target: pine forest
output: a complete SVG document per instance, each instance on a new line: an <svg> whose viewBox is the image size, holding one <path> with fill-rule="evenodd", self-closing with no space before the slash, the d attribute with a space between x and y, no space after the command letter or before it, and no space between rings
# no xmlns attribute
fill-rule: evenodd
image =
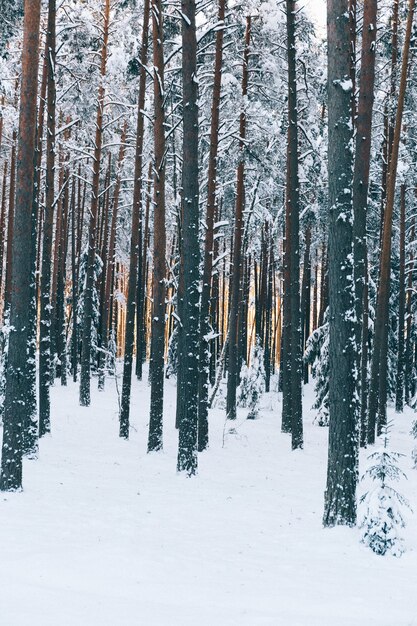
<svg viewBox="0 0 417 626"><path fill-rule="evenodd" d="M417 20L414 0L0 0L0 624L11 626L411 626L416 618L417 500Z"/></svg>

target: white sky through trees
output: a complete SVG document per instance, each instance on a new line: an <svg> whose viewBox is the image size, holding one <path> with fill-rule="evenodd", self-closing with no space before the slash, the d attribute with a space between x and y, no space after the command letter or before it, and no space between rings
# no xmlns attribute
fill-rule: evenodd
<svg viewBox="0 0 417 626"><path fill-rule="evenodd" d="M306 10L314 20L319 28L324 30L326 26L326 0L305 0L305 5Z"/></svg>

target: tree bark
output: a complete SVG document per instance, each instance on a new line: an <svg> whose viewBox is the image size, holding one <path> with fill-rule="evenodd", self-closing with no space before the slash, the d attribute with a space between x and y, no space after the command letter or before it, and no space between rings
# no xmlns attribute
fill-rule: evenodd
<svg viewBox="0 0 417 626"><path fill-rule="evenodd" d="M146 84L146 69L148 42L149 18L149 0L145 0L143 20L142 43L140 57L141 68L139 86L137 128L133 200L129 274L126 314L126 325L122 393L120 417L120 436L127 439L129 435L129 422L131 387L134 340L135 306L139 305L141 296L138 292L138 282L142 285L142 277L138 275L138 260L141 253L142 225L142 177L144 130L144 111ZM139 303L135 302L138 296Z"/></svg>
<svg viewBox="0 0 417 626"><path fill-rule="evenodd" d="M409 0L409 5L405 38L403 50L401 76L398 97L395 126L387 180L387 195L384 216L384 222L378 292L371 373L371 381L369 397L368 422L368 442L372 444L375 440L375 425L378 417L377 431L380 435L386 421L387 386L388 331L389 327L389 305L391 262L391 246L393 213L395 194L398 159L406 88L411 34L415 4L415 0Z"/></svg>
<svg viewBox="0 0 417 626"><path fill-rule="evenodd" d="M324 526L344 525L353 526L356 522L356 500L358 441L355 392L355 351L352 339L354 335L354 293L352 251L353 243L352 220L352 172L353 162L351 146L353 137L353 129L351 121L353 93L350 77L350 57L348 0L328 0L328 100L329 134L328 144L330 220L329 229L329 327L330 333L329 362L329 442L327 476L323 522Z"/></svg>
<svg viewBox="0 0 417 626"><path fill-rule="evenodd" d="M89 406L91 401L90 392L91 342L91 336L93 305L93 297L95 270L97 217L101 158L103 135L103 114L105 95L104 78L106 74L106 69L108 50L109 24L110 18L110 0L105 0L103 32L103 42L101 54L100 79L98 91L96 127L94 149L92 193L90 212L88 242L88 251L86 281L84 295L84 309L82 335L82 346L79 401L81 406Z"/></svg>
<svg viewBox="0 0 417 626"><path fill-rule="evenodd" d="M210 295L212 279L214 231L214 218L216 210L216 194L218 143L223 52L225 8L225 0L218 0L218 16L217 21L220 26L217 30L216 37L213 89L211 111L210 145L208 171L208 185L207 196L203 278L200 308L200 338L199 371L198 438L198 451L202 451L208 447L208 409L209 371L210 343L206 338L210 332Z"/></svg>
<svg viewBox="0 0 417 626"><path fill-rule="evenodd" d="M165 202L165 144L164 77L163 16L161 0L152 0L151 8L153 29L154 100L154 220L153 293L150 377L151 381L151 395L150 418L148 440L148 452L162 449L164 377L165 320L165 302L166 288L165 283L166 271L165 267L166 247Z"/></svg>
<svg viewBox="0 0 417 626"><path fill-rule="evenodd" d="M239 357L239 305L241 293L242 261L242 241L244 225L243 220L243 213L245 197L244 181L245 171L245 148L246 126L246 116L245 103L240 114L237 180L236 197L233 254L233 271L231 283L231 302L229 314L228 368L227 387L227 405L226 409L227 419L236 420L236 393L240 368ZM247 95L249 75L248 69L251 31L251 17L247 16L246 23L245 40L243 58L242 89L242 95L243 103Z"/></svg>
<svg viewBox="0 0 417 626"><path fill-rule="evenodd" d="M197 52L196 25L196 0L182 0L181 6L182 16L182 62L183 84L183 144L182 153L183 159L182 182L183 221L181 230L182 240L181 251L183 258L181 265L184 273L184 285L183 316L182 320L184 371L183 386L178 392L185 395L184 408L179 425L179 441L177 463L177 470L192 475L197 472L197 438L198 404L199 364L199 346L200 342L199 329L199 263L200 259L199 238L199 222L198 111Z"/></svg>
<svg viewBox="0 0 417 626"><path fill-rule="evenodd" d="M31 261L32 223L31 217L33 200L36 117L39 48L40 0L26 0L25 6L22 56L22 66L17 165L17 183L12 248L12 282L10 316L10 324L13 329L9 337L9 345L4 407L2 456L1 463L0 490L5 491L19 490L22 486L23 425L28 423L30 407L26 402L28 385L33 383L28 378L29 374L27 364L29 327L29 314L31 294L30 283L32 274Z"/></svg>

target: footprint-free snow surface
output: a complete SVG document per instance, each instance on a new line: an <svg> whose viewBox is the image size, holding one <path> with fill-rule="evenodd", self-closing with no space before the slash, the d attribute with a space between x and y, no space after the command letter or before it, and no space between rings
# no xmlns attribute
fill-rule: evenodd
<svg viewBox="0 0 417 626"><path fill-rule="evenodd" d="M210 412L210 449L199 456L199 475L191 480L176 474L175 387L170 380L166 384L164 438L164 452L146 454L149 390L146 382L133 382L130 441L118 439L118 403L115 379L107 379L105 392L93 390L91 408L78 407L78 385L52 387L52 433L40 442L39 459L24 462L24 489L22 493L0 494L0 625L7 626L417 626L417 471L412 469L410 453L414 443L409 433L413 417L411 410L395 417L391 447L405 454L401 464L409 479L397 487L408 498L416 513L409 516L405 535L407 550L401 558L377 556L359 542L359 529L322 529L322 516L327 456L327 430L314 424L311 388L304 399L305 450L292 453L288 435L280 434L280 402L275 392L264 396L259 419L247 422L243 408L235 424L224 424L224 411L219 407ZM366 452L360 455L362 469Z"/></svg>

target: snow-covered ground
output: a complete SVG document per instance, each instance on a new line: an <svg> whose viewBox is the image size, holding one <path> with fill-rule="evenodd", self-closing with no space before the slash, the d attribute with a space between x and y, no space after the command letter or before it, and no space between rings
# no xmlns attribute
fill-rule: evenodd
<svg viewBox="0 0 417 626"><path fill-rule="evenodd" d="M78 387L70 383L68 388L53 387L52 435L41 441L39 460L24 462L24 492L0 495L0 625L5 626L409 626L417 624L417 471L413 470L410 455L413 442L409 434L413 413L396 416L392 447L406 454L402 466L410 478L399 486L416 511L406 530L407 551L401 558L379 557L359 543L359 529L323 529L321 523L325 480L327 431L313 424L311 388L305 399L305 450L291 453L289 437L280 433L280 407L275 393L265 397L259 420L246 422L243 410L231 433L224 429L224 412L216 408L210 415L211 449L200 456L198 477L191 479L176 475L175 393L172 381L166 383L164 453L146 455L149 391L146 383L134 382L132 412L133 423L129 442L118 439L118 407L114 381L109 379L105 393L94 392L90 409L78 407Z"/></svg>

